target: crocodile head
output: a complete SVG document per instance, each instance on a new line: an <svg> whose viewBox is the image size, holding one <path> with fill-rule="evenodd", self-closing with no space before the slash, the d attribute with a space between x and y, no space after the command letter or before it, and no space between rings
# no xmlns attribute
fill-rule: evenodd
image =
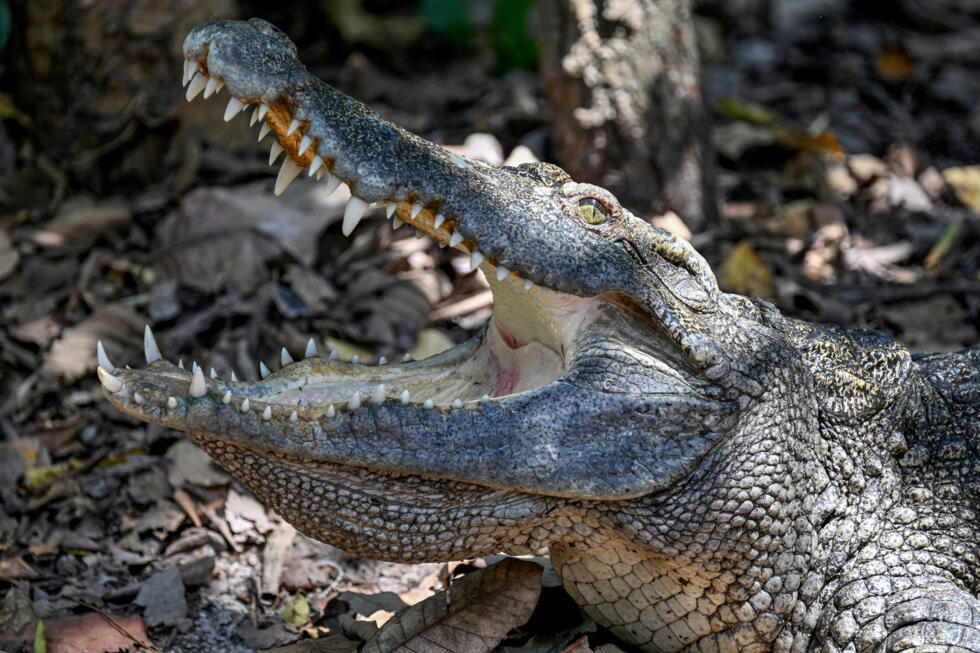
<svg viewBox="0 0 980 653"><path fill-rule="evenodd" d="M774 349L767 334L765 305L720 293L709 267L688 243L635 217L605 189L572 181L562 169L548 164L495 167L462 157L403 130L309 74L297 58L294 45L269 22L213 22L192 30L184 45L187 98L229 90L226 120L253 104L255 118L286 155L275 187L278 194L304 168L332 186L345 182L352 191L342 228L349 235L373 202L442 244L467 252L486 275L495 297L492 317L473 339L430 359L369 367L320 357L312 347L299 362L283 353L283 367L254 383L206 377L201 370L187 371L161 358L148 330L145 369L115 369L103 355L99 372L107 399L128 414L192 434L217 460L308 533L381 557L404 559L452 559L482 551L540 547L548 538L514 535L565 500L622 501L658 492L690 474L733 429L752 421L754 407L766 404L765 377ZM387 511L373 522L357 516Z"/></svg>

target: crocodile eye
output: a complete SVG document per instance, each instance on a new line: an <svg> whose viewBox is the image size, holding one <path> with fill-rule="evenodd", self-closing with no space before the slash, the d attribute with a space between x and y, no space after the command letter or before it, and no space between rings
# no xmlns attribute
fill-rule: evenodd
<svg viewBox="0 0 980 653"><path fill-rule="evenodd" d="M587 224L594 225L598 225L603 223L609 219L611 214L608 208L597 199L589 197L579 201L578 209L582 218Z"/></svg>

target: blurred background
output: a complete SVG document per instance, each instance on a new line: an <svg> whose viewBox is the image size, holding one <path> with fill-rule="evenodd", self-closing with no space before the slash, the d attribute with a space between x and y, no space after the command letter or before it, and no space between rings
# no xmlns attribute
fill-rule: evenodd
<svg viewBox="0 0 980 653"><path fill-rule="evenodd" d="M282 345L299 355L308 338L348 359L431 355L463 339L488 318L492 299L481 273L471 273L464 257L381 219L365 220L349 239L339 234L346 189L328 197L303 175L278 199L271 195L276 169L266 166L270 139L258 144L245 115L223 122L226 93L187 104L180 84L183 38L192 26L213 18L265 17L290 35L311 72L417 134L494 165L546 159L564 166L578 179L607 185L636 214L688 239L708 258L724 290L767 298L791 316L884 330L920 352L977 345L980 311L980 2L973 0L836 1L832 0L486 0L328 0L299 3L221 0L0 0L0 594L0 643L19 641L37 618L105 635L84 618L94 610L118 614L162 650L195 650L195 641L222 642L230 650L286 644L305 632L339 627L337 569L344 568L345 586L408 592L440 586L435 573L359 561L294 534L279 554L288 574L254 580L289 531L176 434L123 417L102 400L95 374L95 341L101 338L116 365L142 363L142 325L151 324L165 356L256 379L259 359L275 368ZM178 588L183 610L149 617L161 587ZM282 611L299 597L308 600L306 617L287 621Z"/></svg>

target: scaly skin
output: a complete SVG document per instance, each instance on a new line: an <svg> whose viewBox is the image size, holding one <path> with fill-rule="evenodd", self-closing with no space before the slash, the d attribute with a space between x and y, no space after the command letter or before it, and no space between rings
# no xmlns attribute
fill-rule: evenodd
<svg viewBox="0 0 980 653"><path fill-rule="evenodd" d="M359 554L406 562L450 560L498 552L525 553L547 547L564 586L589 614L625 641L647 651L980 650L980 527L980 350L917 358L882 334L791 321L765 302L720 293L708 265L688 244L635 218L604 189L572 182L562 170L545 164L496 169L458 156L404 131L306 73L288 39L265 21L209 23L192 31L184 45L192 95L209 79L221 80L238 101L265 105L263 118L288 154L277 192L302 165L349 184L354 196L344 227L354 229L366 202L384 202L428 236L476 255L496 294L493 318L473 340L427 361L372 367L308 356L253 384L203 378L160 359L148 332L148 366L143 370L116 370L102 354L99 373L108 399L123 412L190 433L214 458L301 531Z"/></svg>

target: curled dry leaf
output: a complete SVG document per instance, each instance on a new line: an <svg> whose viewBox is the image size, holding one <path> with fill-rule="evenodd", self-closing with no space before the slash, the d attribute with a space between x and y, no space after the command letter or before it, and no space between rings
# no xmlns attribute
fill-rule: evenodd
<svg viewBox="0 0 980 653"><path fill-rule="evenodd" d="M542 568L538 564L516 559L507 559L495 565L469 574L452 585L448 602L444 591L400 612L390 619L364 647L362 653L412 652L417 653L444 653L448 651L465 651L475 653L492 650L510 630L525 623L530 617L537 603L541 589Z"/></svg>

